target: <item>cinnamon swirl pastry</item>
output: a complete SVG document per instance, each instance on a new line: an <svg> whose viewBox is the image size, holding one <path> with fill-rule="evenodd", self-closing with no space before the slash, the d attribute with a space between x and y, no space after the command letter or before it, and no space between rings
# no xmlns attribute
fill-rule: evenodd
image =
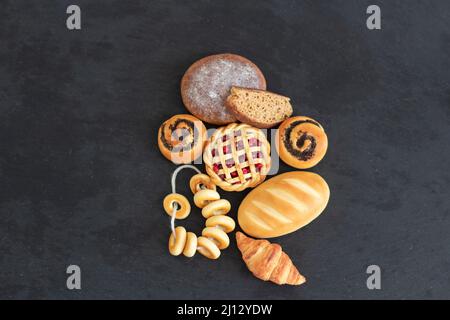
<svg viewBox="0 0 450 320"><path fill-rule="evenodd" d="M161 152L166 158L176 164L183 164L190 163L201 156L205 142L207 138L207 132L203 122L193 116L186 114L180 114L172 117L163 123L160 127L158 133L158 145Z"/></svg>
<svg viewBox="0 0 450 320"><path fill-rule="evenodd" d="M281 124L277 133L278 137L276 140L279 154L281 159L290 166L301 169L311 168L321 161L327 151L328 143L327 136L322 126L316 121L310 118L302 116L296 116L286 120Z"/></svg>

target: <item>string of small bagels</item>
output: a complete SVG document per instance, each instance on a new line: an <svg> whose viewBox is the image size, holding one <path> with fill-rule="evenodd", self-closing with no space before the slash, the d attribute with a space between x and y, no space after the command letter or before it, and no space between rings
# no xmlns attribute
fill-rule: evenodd
<svg viewBox="0 0 450 320"><path fill-rule="evenodd" d="M283 162L297 169L308 169L320 162L326 153L328 142L325 130L316 120L303 116L292 116L293 109L289 98L266 90L266 81L258 67L246 58L232 54L219 54L200 59L188 68L181 81L181 91L183 103L191 114L178 114L163 122L158 131L158 145L163 156L178 166L171 175L171 192L163 199L163 208L170 217L169 253L175 256L193 257L197 252L210 259L218 259L222 251L230 246L229 233L234 232L236 225L234 219L230 217L231 203L220 196L217 187L227 192L239 192L249 188L254 188L239 205L237 217L241 232L236 233L237 246L248 268L256 278L280 284L300 285L306 281L281 247L269 242L266 238L278 237L295 231L314 220L326 207L330 192L326 181L316 173L300 170L292 171L278 175L264 182L271 168L270 145L262 129L278 127L275 139L276 149ZM195 206L201 209L201 214L207 220L200 236L176 224L190 215L191 207L188 198L176 191L178 173L186 168L194 172L189 184ZM204 122L218 126L209 138ZM204 161L204 172L190 163L200 158ZM271 262L264 257L271 257Z"/></svg>

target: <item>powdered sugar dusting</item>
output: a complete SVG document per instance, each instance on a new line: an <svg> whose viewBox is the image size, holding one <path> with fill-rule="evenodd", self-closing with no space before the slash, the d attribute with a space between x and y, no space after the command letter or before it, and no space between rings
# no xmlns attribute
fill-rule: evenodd
<svg viewBox="0 0 450 320"><path fill-rule="evenodd" d="M227 110L224 104L225 99L229 94L231 86L239 86L249 88L261 88L260 80L256 69L251 65L247 63L239 61L221 58L211 60L200 67L193 73L190 83L186 91L187 96L196 107L201 108L206 119L211 118L219 120L223 122L228 122L234 118Z"/></svg>

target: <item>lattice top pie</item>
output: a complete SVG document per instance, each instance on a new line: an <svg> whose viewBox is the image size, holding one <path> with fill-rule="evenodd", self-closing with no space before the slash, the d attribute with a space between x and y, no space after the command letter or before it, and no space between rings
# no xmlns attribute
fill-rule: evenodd
<svg viewBox="0 0 450 320"><path fill-rule="evenodd" d="M265 178L270 168L271 163L270 154L270 145L262 131L246 124L241 124L233 123L225 127L218 128L206 144L203 155L203 159L206 167L206 171L216 185L227 191L241 191L249 187L253 187L262 182Z"/></svg>

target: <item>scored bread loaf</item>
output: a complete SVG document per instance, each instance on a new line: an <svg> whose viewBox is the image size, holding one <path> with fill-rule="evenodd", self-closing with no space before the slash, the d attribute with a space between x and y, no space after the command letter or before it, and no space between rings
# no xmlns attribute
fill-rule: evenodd
<svg viewBox="0 0 450 320"><path fill-rule="evenodd" d="M279 175L263 183L253 190L245 197L240 206L238 212L238 222L243 231L252 236L258 238L269 238L281 236L295 231L311 222L324 210L329 200L330 190L325 180L317 174L309 172L295 171Z"/></svg>
<svg viewBox="0 0 450 320"><path fill-rule="evenodd" d="M229 111L240 121L259 128L270 128L280 123L292 115L293 110L290 102L290 98L267 91L263 90L245 88L232 86L230 95L226 98L226 105Z"/></svg>

